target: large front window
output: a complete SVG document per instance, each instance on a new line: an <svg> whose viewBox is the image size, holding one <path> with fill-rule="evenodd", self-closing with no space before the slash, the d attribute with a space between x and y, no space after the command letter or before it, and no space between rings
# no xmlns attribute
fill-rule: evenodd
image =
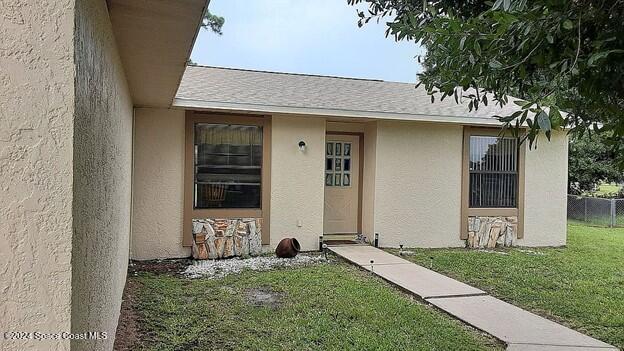
<svg viewBox="0 0 624 351"><path fill-rule="evenodd" d="M518 200L518 150L516 138L470 135L469 152L469 208L516 208Z"/></svg>
<svg viewBox="0 0 624 351"><path fill-rule="evenodd" d="M255 126L228 124L194 123L194 190L193 205L195 209L212 209L261 208L261 192L263 141L263 131L262 126Z"/></svg>

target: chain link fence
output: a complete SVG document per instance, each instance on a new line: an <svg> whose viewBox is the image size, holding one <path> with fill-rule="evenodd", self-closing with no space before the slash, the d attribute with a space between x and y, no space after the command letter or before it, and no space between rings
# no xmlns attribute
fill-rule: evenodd
<svg viewBox="0 0 624 351"><path fill-rule="evenodd" d="M570 222L581 222L592 225L610 227L624 227L624 199L610 199L578 196L572 195L568 195L567 202L567 217Z"/></svg>

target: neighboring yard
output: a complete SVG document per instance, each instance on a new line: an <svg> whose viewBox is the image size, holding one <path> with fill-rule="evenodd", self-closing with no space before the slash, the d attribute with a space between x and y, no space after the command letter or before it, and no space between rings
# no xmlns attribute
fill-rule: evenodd
<svg viewBox="0 0 624 351"><path fill-rule="evenodd" d="M618 347L624 349L624 228L602 228L568 225L568 248L518 249L501 250L497 252L485 251L470 251L463 249L408 249L415 254L403 256L426 267L430 266L433 256L433 269L480 288L497 297L544 316ZM396 254L399 250L388 250Z"/></svg>
<svg viewBox="0 0 624 351"><path fill-rule="evenodd" d="M601 195L605 195L609 194L618 193L619 192L621 188L619 185L611 183L602 183L604 184L600 184L596 192L596 194Z"/></svg>
<svg viewBox="0 0 624 351"><path fill-rule="evenodd" d="M183 265L165 261L160 263L138 265L129 273L115 349L158 350L446 350L481 350L502 349L502 345L440 312L413 299L372 275L342 262L323 263L305 267L277 269L263 272L247 271L217 279L190 279L177 274Z"/></svg>

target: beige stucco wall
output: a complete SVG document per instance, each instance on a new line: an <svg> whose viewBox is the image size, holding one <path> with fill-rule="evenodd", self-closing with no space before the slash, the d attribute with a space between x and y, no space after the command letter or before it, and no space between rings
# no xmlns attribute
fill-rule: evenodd
<svg viewBox="0 0 624 351"><path fill-rule="evenodd" d="M54 332L70 330L71 292L72 180L74 73L73 42L74 12L72 0L43 0L35 2L11 1L3 2L0 20L0 107L0 331L29 331ZM1 339L0 348L19 350L63 350L69 348L69 341L9 341Z"/></svg>
<svg viewBox="0 0 624 351"><path fill-rule="evenodd" d="M103 340L72 341L72 349L83 350L107 350L112 349L126 276L128 259L130 224L132 146L132 103L113 35L105 1L99 0L76 1L75 32L75 57L76 61L74 145L73 234L72 269L72 302L71 325L72 332L100 331L108 333L108 338Z"/></svg>
<svg viewBox="0 0 624 351"><path fill-rule="evenodd" d="M131 254L133 259L143 260L148 259L188 257L191 249L182 247L184 167L185 117L184 110L139 108L135 111L133 211L131 246Z"/></svg>
<svg viewBox="0 0 624 351"><path fill-rule="evenodd" d="M294 237L298 239L303 250L318 250L318 239L323 230L324 166L325 140L325 120L320 118L273 116L272 122L271 167L271 208L270 212L271 228L271 247L275 247L283 237ZM304 140L308 146L303 154L298 147L299 140ZM297 226L300 220L301 227Z"/></svg>
<svg viewBox="0 0 624 351"><path fill-rule="evenodd" d="M461 200L462 127L458 125L449 125L406 122L379 121L377 131L375 197L375 231L380 233L379 241L381 246L396 247L401 244L407 247L445 247L464 246L464 242L459 239Z"/></svg>
<svg viewBox="0 0 624 351"><path fill-rule="evenodd" d="M524 238L518 241L518 245L531 246L560 246L566 244L567 202L568 140L566 132L557 132L553 134L549 143L543 135L539 137L537 149L527 150L526 155L524 230Z"/></svg>
<svg viewBox="0 0 624 351"><path fill-rule="evenodd" d="M388 121L353 123L326 122L321 118L276 115L272 119L271 155L271 249L284 237L293 236L299 239L304 250L316 250L323 225L323 176L325 131L364 132L362 230L371 241L375 232L380 232L380 244L384 246L463 247L465 242L459 239L461 189L462 125ZM131 256L136 259L189 257L189 248L182 248L180 235L183 218L184 112L180 110L152 109L136 109L135 114L134 179L132 238ZM517 243L521 245L559 245L565 242L565 202L567 141L563 134L556 134L550 144L541 141L539 150L527 151L525 239ZM307 141L306 153L300 153L297 145L300 140ZM549 228L545 234L543 228Z"/></svg>
<svg viewBox="0 0 624 351"><path fill-rule="evenodd" d="M373 242L375 230L375 216L376 202L375 193L377 178L377 122L369 122L364 125L364 146L363 155L362 200L362 234L366 236L369 242Z"/></svg>

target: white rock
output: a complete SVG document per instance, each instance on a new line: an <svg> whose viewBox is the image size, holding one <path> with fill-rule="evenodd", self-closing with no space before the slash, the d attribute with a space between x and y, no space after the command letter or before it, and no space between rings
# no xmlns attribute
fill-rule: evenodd
<svg viewBox="0 0 624 351"><path fill-rule="evenodd" d="M191 265L187 267L183 274L190 278L198 278L202 277L211 278L220 278L232 274L237 274L246 269L257 271L264 271L280 267L289 267L311 265L328 261L321 255L314 255L300 254L294 258L260 257L255 257L243 259L236 258L221 260L204 260L194 261Z"/></svg>

